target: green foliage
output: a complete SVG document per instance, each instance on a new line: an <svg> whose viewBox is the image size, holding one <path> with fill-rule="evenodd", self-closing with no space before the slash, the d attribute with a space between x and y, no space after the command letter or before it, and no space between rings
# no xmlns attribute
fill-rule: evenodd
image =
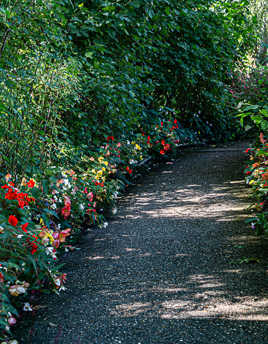
<svg viewBox="0 0 268 344"><path fill-rule="evenodd" d="M249 1L178 0L94 0L90 1L74 0L2 0L0 6L0 164L2 177L11 172L14 182L20 183L23 177L34 178L40 185L31 191L37 202L28 209L17 209L13 199L7 205L2 193L0 217L5 243L0 250L0 255L7 272L0 279L21 285L29 283L29 288L40 288L37 281L59 281L56 273L51 276L47 264L46 244L50 243L56 249L69 233L69 227L77 228L71 233L75 237L85 226L97 224L103 225L105 212L114 205L118 192L129 184L143 159L151 157L158 159L172 156L176 148L185 143L233 139L239 130L230 113L234 103L227 86L231 84L235 63L243 59L244 54L253 51L255 43L258 39L254 26L256 19L249 10ZM20 225L27 220L32 234L38 236L44 245L37 252L37 260L28 252L29 245L24 234L18 234L17 227L7 224L11 211L17 216ZM0 327L4 328L7 319L16 313L6 285L1 292L4 320L0 318ZM252 108L244 109L242 117L249 117L250 111L254 111L254 120L263 130L264 103L251 102L251 98L246 101ZM20 257L25 264L23 268L19 265ZM8 257L7 250L13 252Z"/></svg>
<svg viewBox="0 0 268 344"><path fill-rule="evenodd" d="M245 151L249 155L250 159L247 166L245 170L246 183L251 186L254 203L250 206L255 212L255 216L247 220L248 223L250 221L252 229L254 229L258 235L264 234L268 235L268 214L267 210L268 202L268 170L267 166L268 156L268 144L264 136L261 132L259 142L257 142L254 148L249 148Z"/></svg>
<svg viewBox="0 0 268 344"><path fill-rule="evenodd" d="M255 41L250 35L252 24L247 13L247 2L222 2L189 0L182 2L162 0L158 1L96 1L86 2L65 0L48 2L28 0L17 1L3 0L0 9L0 81L1 85L0 106L0 134L1 169L10 171L14 175L31 174L51 164L72 165L78 163L90 147L94 149L108 135L112 133L119 137L130 137L134 134L141 123L154 123L163 112L163 107L172 109L184 127L189 127L209 140L232 138L234 131L227 113L226 103L230 96L224 87L234 63Z"/></svg>
<svg viewBox="0 0 268 344"><path fill-rule="evenodd" d="M239 116L241 125L246 129L246 131L254 129L258 132L268 132L268 115L267 92L267 67L260 66L257 68L253 68L247 73L240 73L240 75L236 75L233 81L234 88L232 92L238 104Z"/></svg>

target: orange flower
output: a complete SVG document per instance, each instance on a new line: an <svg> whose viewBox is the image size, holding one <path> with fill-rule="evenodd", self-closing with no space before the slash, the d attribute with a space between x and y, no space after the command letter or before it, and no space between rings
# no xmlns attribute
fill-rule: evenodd
<svg viewBox="0 0 268 344"><path fill-rule="evenodd" d="M11 177L12 177L11 174L8 173L5 177L6 182L8 182Z"/></svg>
<svg viewBox="0 0 268 344"><path fill-rule="evenodd" d="M260 136L260 142L263 144L265 144L266 140L264 139L264 135L261 131Z"/></svg>

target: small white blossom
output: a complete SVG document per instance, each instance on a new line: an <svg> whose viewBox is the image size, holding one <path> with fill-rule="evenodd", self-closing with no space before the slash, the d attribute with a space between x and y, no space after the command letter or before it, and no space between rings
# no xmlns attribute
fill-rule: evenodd
<svg viewBox="0 0 268 344"><path fill-rule="evenodd" d="M23 309L23 311L32 311L31 305L29 303L25 303Z"/></svg>
<svg viewBox="0 0 268 344"><path fill-rule="evenodd" d="M51 255L53 259L54 258L57 258L56 253L55 255L54 248L52 247L46 247L46 253L47 255Z"/></svg>

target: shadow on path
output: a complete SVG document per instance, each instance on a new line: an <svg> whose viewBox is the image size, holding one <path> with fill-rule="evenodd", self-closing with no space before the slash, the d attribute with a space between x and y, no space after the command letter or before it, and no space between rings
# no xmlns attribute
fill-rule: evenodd
<svg viewBox="0 0 268 344"><path fill-rule="evenodd" d="M109 224L108 228L99 232L93 243L86 238L81 250L68 255L65 260L66 264L64 269L68 274L67 291L58 296L52 295L43 299L43 307L30 330L24 331L22 343L57 344L73 343L88 344L151 344L175 344L179 343L190 344L230 343L235 344L268 344L268 338L268 286L266 244L249 235L244 220L248 203L248 193L242 178L243 147L238 144L233 149L219 152L189 152L174 163L168 163L160 171L151 173L120 202L119 215ZM260 264L246 265L237 263L242 254L258 255L261 260Z"/></svg>

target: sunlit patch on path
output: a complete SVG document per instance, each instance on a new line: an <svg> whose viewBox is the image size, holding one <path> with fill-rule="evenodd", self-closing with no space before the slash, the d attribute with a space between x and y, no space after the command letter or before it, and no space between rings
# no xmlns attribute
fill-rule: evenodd
<svg viewBox="0 0 268 344"><path fill-rule="evenodd" d="M72 253L65 259L68 278L67 291L59 296L53 295L44 300L46 311L40 312L25 343L63 344L67 343L96 344L112 344L116 343L131 344L178 344L211 344L268 344L268 291L267 257L262 256L259 264L239 264L238 260L245 254L255 254L259 244L256 238L249 236L244 220L247 215L248 193L242 178L243 145L237 144L228 149L188 152L173 164L168 164L147 176L125 197L121 199L118 216L109 224L108 228L100 230L93 242L86 238L81 250ZM243 247L242 252L237 246Z"/></svg>

